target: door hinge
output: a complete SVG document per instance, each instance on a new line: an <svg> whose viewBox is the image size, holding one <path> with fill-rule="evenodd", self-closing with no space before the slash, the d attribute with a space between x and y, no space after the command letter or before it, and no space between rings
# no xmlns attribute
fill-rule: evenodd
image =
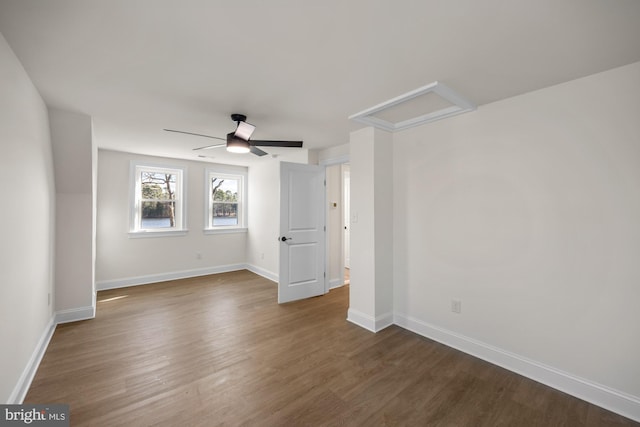
<svg viewBox="0 0 640 427"><path fill-rule="evenodd" d="M327 232L326 231L326 226L323 226L323 231Z"/></svg>
<svg viewBox="0 0 640 427"><path fill-rule="evenodd" d="M326 272L324 272L323 275L324 278L326 278Z"/></svg>

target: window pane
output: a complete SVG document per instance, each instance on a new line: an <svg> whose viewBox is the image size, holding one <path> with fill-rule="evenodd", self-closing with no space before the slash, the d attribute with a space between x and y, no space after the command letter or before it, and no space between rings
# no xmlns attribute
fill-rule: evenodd
<svg viewBox="0 0 640 427"><path fill-rule="evenodd" d="M213 203L212 210L213 213L212 218L212 226L223 226L238 225L238 203Z"/></svg>
<svg viewBox="0 0 640 427"><path fill-rule="evenodd" d="M154 172L144 171L141 172L142 196L143 199L163 200L175 200L176 176L175 174L162 173Z"/></svg>
<svg viewBox="0 0 640 427"><path fill-rule="evenodd" d="M142 202L141 229L169 228L175 227L175 202Z"/></svg>
<svg viewBox="0 0 640 427"><path fill-rule="evenodd" d="M131 180L132 198L130 208L130 232L148 231L171 232L184 229L185 223L183 213L183 180L184 168L178 167L165 167L158 165L146 165L132 162L131 166L135 174Z"/></svg>
<svg viewBox="0 0 640 427"><path fill-rule="evenodd" d="M235 179L212 177L211 180L211 188L212 200L215 202L238 202L238 196L239 180Z"/></svg>

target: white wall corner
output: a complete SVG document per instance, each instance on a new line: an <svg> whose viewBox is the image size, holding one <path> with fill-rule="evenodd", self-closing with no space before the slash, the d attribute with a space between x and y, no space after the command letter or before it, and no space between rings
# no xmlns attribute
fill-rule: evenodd
<svg viewBox="0 0 640 427"><path fill-rule="evenodd" d="M394 315L392 312L388 312L378 316L375 319L375 332L378 332L394 324Z"/></svg>
<svg viewBox="0 0 640 427"><path fill-rule="evenodd" d="M260 267L251 264L247 264L246 269L254 273L274 282L278 283L279 279L279 277L277 274Z"/></svg>
<svg viewBox="0 0 640 427"><path fill-rule="evenodd" d="M423 336L531 379L636 421L640 421L640 397L631 395L573 375L535 361L462 335L428 323L401 313L396 312L394 316L394 323L399 326Z"/></svg>
<svg viewBox="0 0 640 427"><path fill-rule="evenodd" d="M95 318L96 312L96 306L86 306L88 307L83 307L64 310L58 311L55 314L55 320L56 324L60 324L85 320L91 319Z"/></svg>
<svg viewBox="0 0 640 427"><path fill-rule="evenodd" d="M347 315L347 320L352 323L363 328L368 330L372 332L376 332L375 327L375 320L373 317L351 308L349 308Z"/></svg>
<svg viewBox="0 0 640 427"><path fill-rule="evenodd" d="M341 287L344 285L344 279L342 278L334 278L329 281L329 289L333 289Z"/></svg>
<svg viewBox="0 0 640 427"><path fill-rule="evenodd" d="M55 315L53 315L47 324L28 362L21 375L6 404L22 404L34 378L41 361L44 355L55 330L56 325L55 320Z"/></svg>
<svg viewBox="0 0 640 427"><path fill-rule="evenodd" d="M392 325L394 317L392 313L387 313L380 315L375 318L371 316L354 309L350 308L348 310L347 320L359 326L372 332L376 333Z"/></svg>

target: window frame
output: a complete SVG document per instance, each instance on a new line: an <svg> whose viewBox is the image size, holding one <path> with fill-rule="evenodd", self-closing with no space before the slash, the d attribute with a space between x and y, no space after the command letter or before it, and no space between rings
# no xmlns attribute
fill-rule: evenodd
<svg viewBox="0 0 640 427"><path fill-rule="evenodd" d="M186 179L186 167L174 165L152 163L139 161L131 161L130 168L130 176L129 237L133 238L146 237L158 237L181 236L186 235L188 231L187 224ZM141 221L142 200L141 196L142 190L141 173L146 171L156 173L170 173L176 175L175 193L175 226L172 228L141 228Z"/></svg>
<svg viewBox="0 0 640 427"><path fill-rule="evenodd" d="M204 234L217 234L238 233L247 232L247 214L248 174L246 168L216 167L205 168L204 181ZM239 180L238 199L238 211L237 215L238 221L238 225L223 225L214 226L212 222L212 210L214 202L211 197L211 177L217 177Z"/></svg>

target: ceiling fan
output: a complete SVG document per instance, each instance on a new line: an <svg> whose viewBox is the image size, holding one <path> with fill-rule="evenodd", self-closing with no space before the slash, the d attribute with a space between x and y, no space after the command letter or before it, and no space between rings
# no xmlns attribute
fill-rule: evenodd
<svg viewBox="0 0 640 427"><path fill-rule="evenodd" d="M256 155L261 156L268 154L257 146L268 147L285 147L302 148L303 141L262 140L252 140L250 138L256 127L246 122L246 115L235 113L231 115L231 119L238 124L235 131L228 133L225 138L171 129L163 129L166 131L204 137L226 141L226 143L209 145L196 148L192 150L200 150L223 147L226 147L227 151L235 153L246 153L250 152Z"/></svg>

